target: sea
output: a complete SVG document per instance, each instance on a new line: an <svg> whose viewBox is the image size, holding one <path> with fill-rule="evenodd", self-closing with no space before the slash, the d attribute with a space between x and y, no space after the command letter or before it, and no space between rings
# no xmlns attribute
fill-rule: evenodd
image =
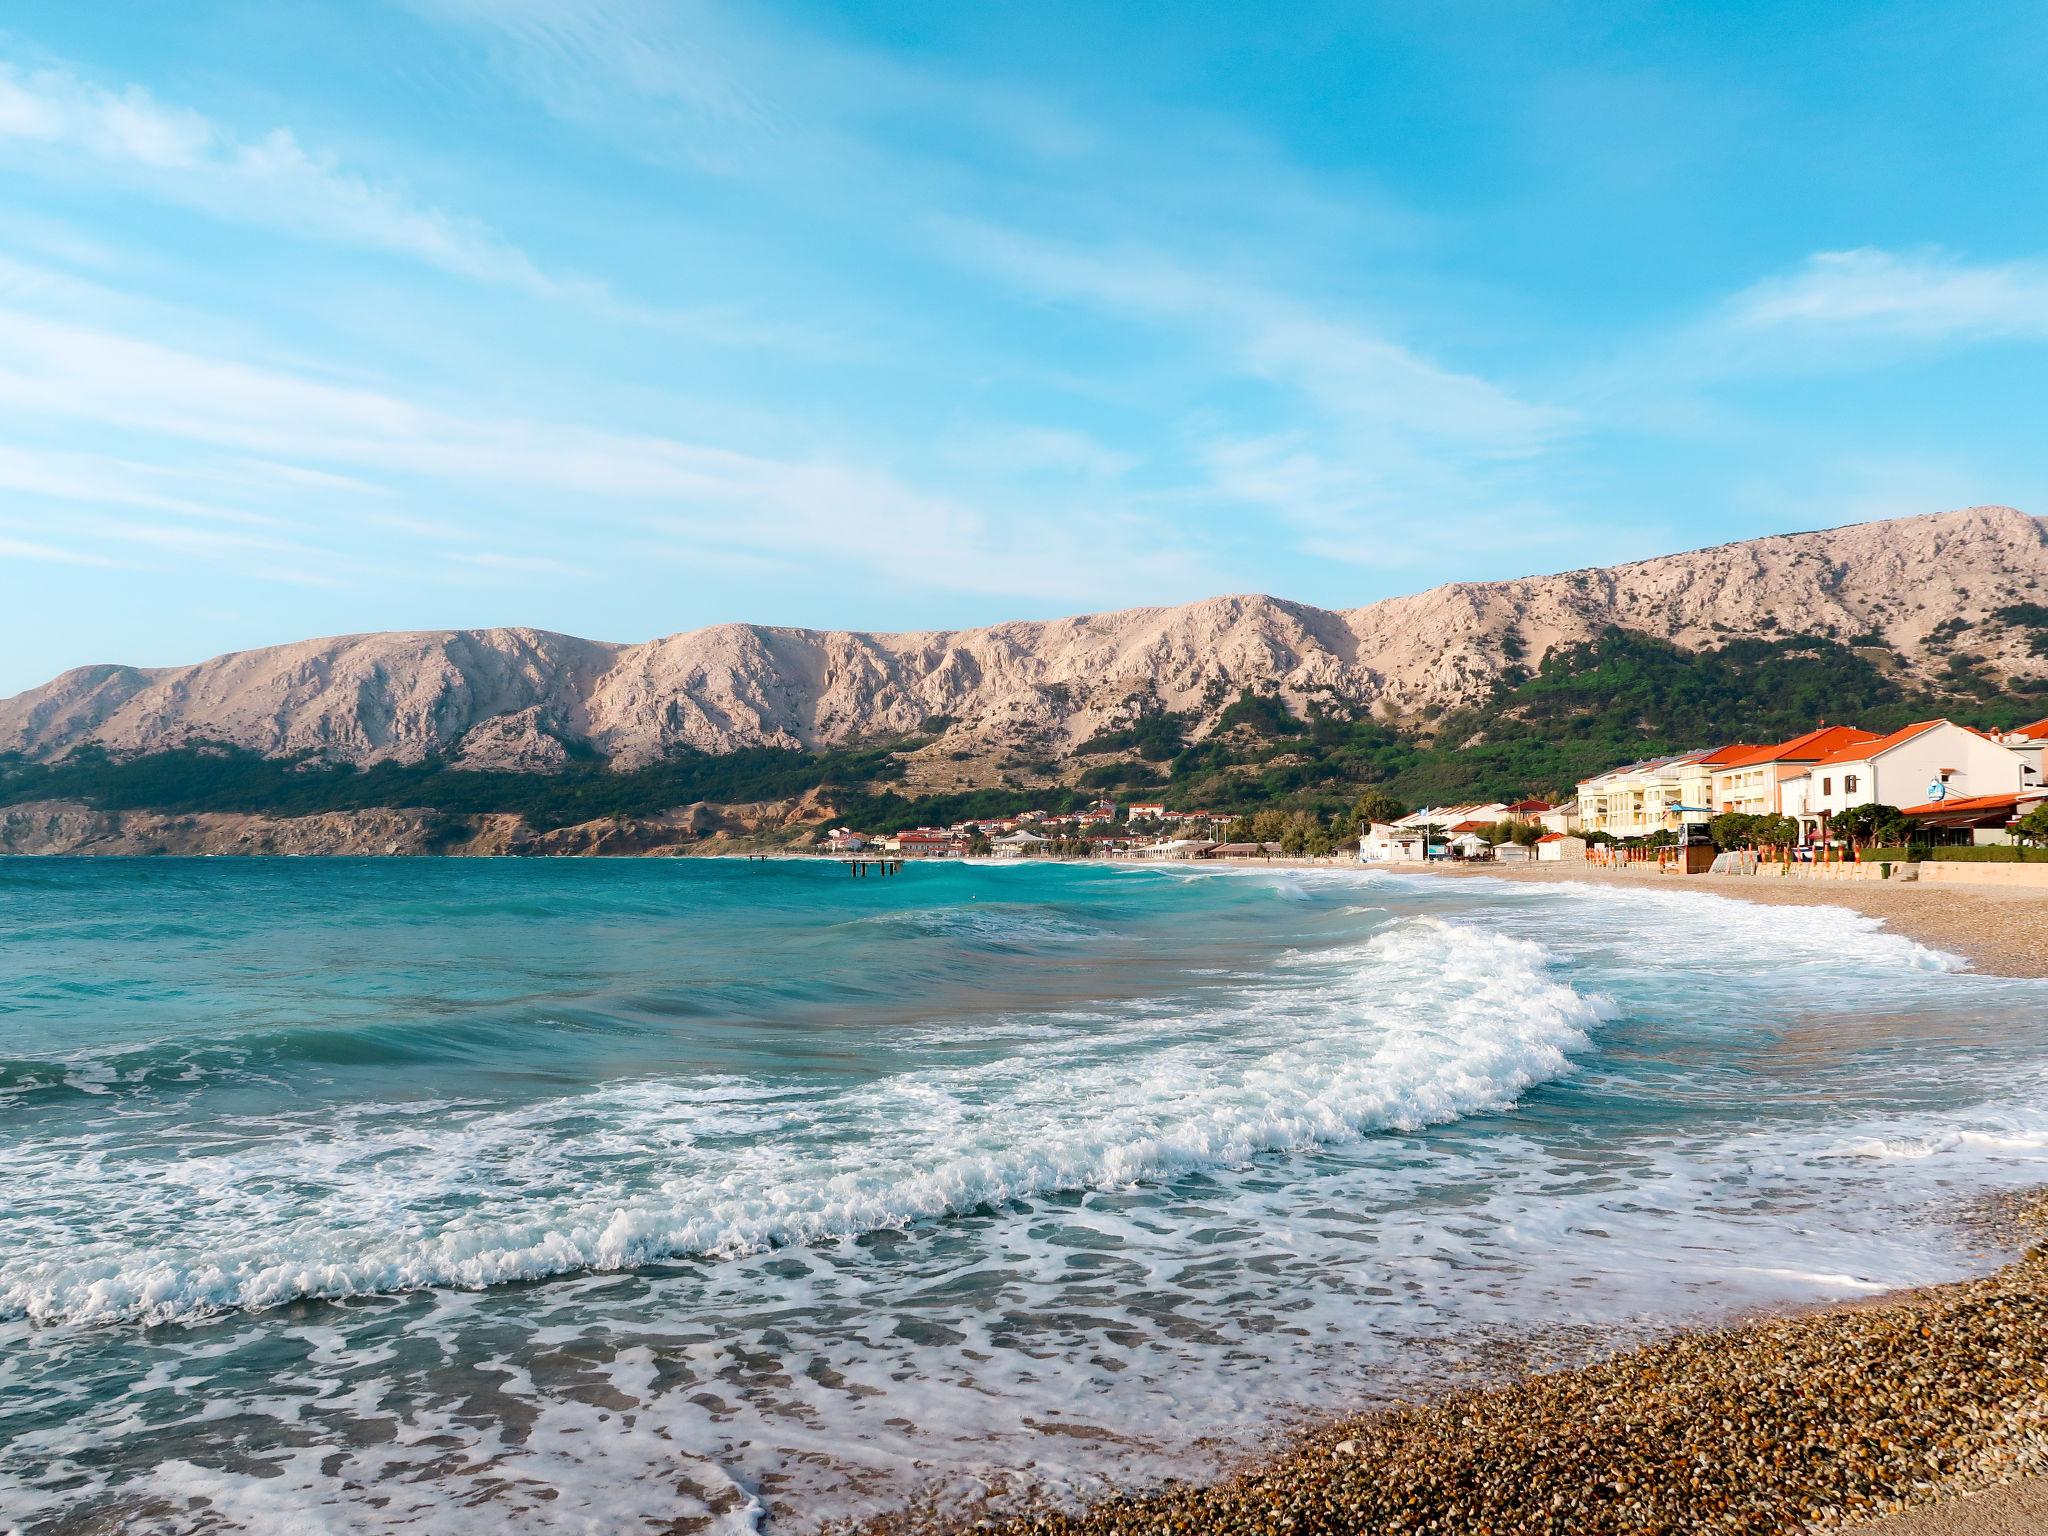
<svg viewBox="0 0 2048 1536"><path fill-rule="evenodd" d="M1319 1418L1691 1326L1985 1272L2003 1260L1967 1214L1984 1192L2048 1181L2048 982L1988 977L1841 908L1757 906L1683 890L1440 878L1376 870L929 863L859 879L831 861L193 859L0 860L0 1532L805 1532L902 1508L960 1511L1204 1475Z"/></svg>

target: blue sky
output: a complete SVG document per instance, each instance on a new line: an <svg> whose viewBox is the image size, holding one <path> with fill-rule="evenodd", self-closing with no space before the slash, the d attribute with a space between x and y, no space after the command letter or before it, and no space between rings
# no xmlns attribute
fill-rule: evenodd
<svg viewBox="0 0 2048 1536"><path fill-rule="evenodd" d="M865 628L932 628L1259 589L1339 607L1433 584L1611 562L1758 534L1994 501L2048 512L2048 16L2037 5L803 5L594 0L16 1L0 26L0 694L85 662L171 663L317 633L519 623L626 641L730 619Z"/></svg>

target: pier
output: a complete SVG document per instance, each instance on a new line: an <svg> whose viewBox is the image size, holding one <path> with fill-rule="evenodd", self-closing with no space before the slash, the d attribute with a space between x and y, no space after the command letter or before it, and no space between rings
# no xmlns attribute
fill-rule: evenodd
<svg viewBox="0 0 2048 1536"><path fill-rule="evenodd" d="M904 863L902 856L860 856L843 860L852 875L858 878L867 877L871 871L887 876L900 872Z"/></svg>

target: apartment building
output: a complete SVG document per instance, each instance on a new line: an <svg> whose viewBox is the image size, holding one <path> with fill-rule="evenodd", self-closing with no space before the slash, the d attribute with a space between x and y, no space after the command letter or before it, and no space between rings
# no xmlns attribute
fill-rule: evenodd
<svg viewBox="0 0 2048 1536"><path fill-rule="evenodd" d="M1820 727L1779 744L1731 749L1712 771L1707 802L1716 814L1785 815L1784 784L1799 777L1820 760L1857 743L1878 740L1878 734L1840 725Z"/></svg>

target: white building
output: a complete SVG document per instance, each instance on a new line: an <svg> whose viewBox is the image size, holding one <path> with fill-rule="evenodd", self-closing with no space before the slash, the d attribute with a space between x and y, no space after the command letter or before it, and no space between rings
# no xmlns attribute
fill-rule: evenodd
<svg viewBox="0 0 2048 1536"><path fill-rule="evenodd" d="M2022 754L1981 732L1942 719L1915 723L1882 737L1848 745L1814 763L1805 773L1785 781L1782 788L1785 813L1800 821L1803 837L1810 841L1820 837L1824 818L1869 803L1903 808L1956 799L2012 794L2031 784L2028 765Z"/></svg>
<svg viewBox="0 0 2048 1536"><path fill-rule="evenodd" d="M1998 738L2002 744L2019 754L2029 773L2028 784L2033 785L2048 784L2048 761L2044 761L2044 756L2048 756L2048 719L2043 719L2001 734Z"/></svg>
<svg viewBox="0 0 2048 1536"><path fill-rule="evenodd" d="M1361 838L1359 852L1360 862L1378 863L1420 862L1426 857L1424 833L1420 827L1409 827L1394 823L1373 823Z"/></svg>
<svg viewBox="0 0 2048 1536"><path fill-rule="evenodd" d="M1016 857L1036 851L1052 840L1020 828L992 839L991 846L997 857Z"/></svg>

